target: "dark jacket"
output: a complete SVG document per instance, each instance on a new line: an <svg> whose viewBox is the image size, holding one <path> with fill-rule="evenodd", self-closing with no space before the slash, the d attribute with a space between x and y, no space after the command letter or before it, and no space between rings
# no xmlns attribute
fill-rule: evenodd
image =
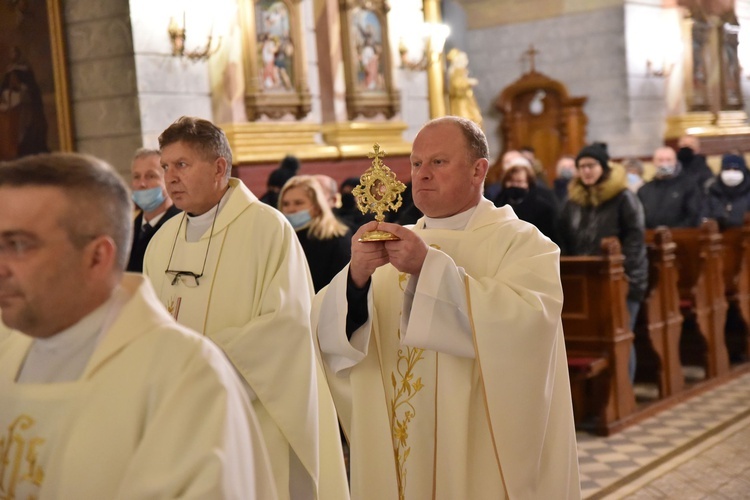
<svg viewBox="0 0 750 500"><path fill-rule="evenodd" d="M661 226L674 227L697 227L700 223L703 206L702 194L701 189L693 177L685 175L679 166L676 174L665 178L655 178L641 187L638 191L638 196L644 207L646 228L651 229Z"/></svg>
<svg viewBox="0 0 750 500"><path fill-rule="evenodd" d="M625 171L621 166L613 165L607 178L592 187L585 187L578 178L571 181L569 189L569 198L562 210L560 220L561 248L563 255L597 255L601 253L600 245L603 238L613 236L619 239L625 259L624 266L625 273L629 280L628 300L639 301L644 300L648 278L648 264L646 251L643 208L637 197L627 187Z"/></svg>
<svg viewBox="0 0 750 500"><path fill-rule="evenodd" d="M559 233L557 227L558 210L556 205L552 203L549 199L539 196L539 192L537 186L530 186L527 194L523 199L519 200L511 199L508 189L503 189L494 201L495 206L500 207L506 205L510 205L518 217L520 219L530 223L537 227L543 234L559 245L560 241Z"/></svg>
<svg viewBox="0 0 750 500"><path fill-rule="evenodd" d="M334 276L348 264L351 256L351 243L352 233L348 232L343 236L322 240L310 237L306 228L295 231L305 254L311 274L315 292L328 285Z"/></svg>
<svg viewBox="0 0 750 500"><path fill-rule="evenodd" d="M129 272L142 272L143 268L143 261L148 244L153 236L164 223L171 218L182 211L173 205L168 208L163 217L159 220L155 226L142 229L143 212L141 210L134 221L133 238L129 260L126 270Z"/></svg>
<svg viewBox="0 0 750 500"><path fill-rule="evenodd" d="M719 176L708 181L707 185L704 217L709 218L716 219L719 225L723 229L729 227L738 227L743 225L744 213L750 211L750 176L747 172L743 172L745 175L742 181L739 185L732 187L725 185Z"/></svg>
<svg viewBox="0 0 750 500"><path fill-rule="evenodd" d="M568 195L568 186L572 179L567 179L559 177L554 180L554 185L553 190L556 197L560 207L567 201Z"/></svg>
<svg viewBox="0 0 750 500"><path fill-rule="evenodd" d="M681 149L678 153L678 158L682 164L684 174L692 180L695 185L702 189L708 180L714 177L714 174L708 165L705 156L700 154L688 154Z"/></svg>

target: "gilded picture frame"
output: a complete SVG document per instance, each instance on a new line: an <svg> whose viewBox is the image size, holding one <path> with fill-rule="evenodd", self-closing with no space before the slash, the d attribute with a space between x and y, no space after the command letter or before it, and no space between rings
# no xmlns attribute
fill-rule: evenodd
<svg viewBox="0 0 750 500"><path fill-rule="evenodd" d="M400 109L400 96L393 84L393 66L388 35L388 16L389 6L387 0L339 0L346 87L346 100L348 116L351 121L360 116L371 117L381 114L391 119Z"/></svg>
<svg viewBox="0 0 750 500"><path fill-rule="evenodd" d="M50 151L73 151L73 140L63 28L60 0L46 0L46 2L0 2L0 107L0 161L14 159L26 155Z"/></svg>
<svg viewBox="0 0 750 500"><path fill-rule="evenodd" d="M300 7L301 0L244 0L239 3L239 11L242 30L245 85L245 105L248 121L255 121L265 115L274 120L290 114L299 120L308 115L311 110L311 97L306 74L305 55Z"/></svg>

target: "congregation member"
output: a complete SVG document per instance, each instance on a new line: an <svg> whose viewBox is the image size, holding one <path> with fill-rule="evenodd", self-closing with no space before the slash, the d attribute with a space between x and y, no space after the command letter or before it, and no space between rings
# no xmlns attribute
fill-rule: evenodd
<svg viewBox="0 0 750 500"><path fill-rule="evenodd" d="M716 219L721 228L742 226L746 212L750 211L750 175L743 155L727 154L722 157L721 170L718 176L707 182L705 210L704 217Z"/></svg>
<svg viewBox="0 0 750 500"><path fill-rule="evenodd" d="M524 146L517 151L528 160L532 167L532 169L537 180L537 185L548 188L549 184L547 180L545 169L541 162L535 155L535 149L530 146Z"/></svg>
<svg viewBox="0 0 750 500"><path fill-rule="evenodd" d="M326 202L332 210L333 209L340 205L340 198L337 181L328 175L321 174L317 174L313 176L317 181L322 189L322 193L324 194Z"/></svg>
<svg viewBox="0 0 750 500"><path fill-rule="evenodd" d="M240 180L231 177L232 153L225 133L208 120L182 116L158 137L168 193L184 214L168 221L150 242L144 263L144 273L151 279L159 299L177 321L205 335L222 349L241 376L256 412L268 450L279 496L283 499L336 499L348 497L340 438L331 397L315 358L310 327L310 310L313 288L304 253L292 227L278 210L260 202Z"/></svg>
<svg viewBox="0 0 750 500"><path fill-rule="evenodd" d="M275 487L259 427L239 378L221 351L211 342L175 322L162 308L149 282L139 274L125 273L132 228L132 207L127 187L117 173L103 161L85 155L56 153L30 156L0 165L0 343L0 497L11 499L51 498L68 499L234 498L266 500L276 498Z"/></svg>
<svg viewBox="0 0 750 500"><path fill-rule="evenodd" d="M260 197L260 201L277 209L280 190L290 178L296 175L300 168L300 162L294 155L288 155L283 158L278 167L271 172L267 180L266 193Z"/></svg>
<svg viewBox="0 0 750 500"><path fill-rule="evenodd" d="M558 161L556 165L556 178L553 183L553 190L560 207L563 205L567 199L568 195L568 186L570 182L576 175L575 158L569 155L563 155Z"/></svg>
<svg viewBox="0 0 750 500"><path fill-rule="evenodd" d="M643 178L644 169L643 164L638 158L626 158L623 162L627 177L627 181L628 189L635 193L643 186L645 182Z"/></svg>
<svg viewBox="0 0 750 500"><path fill-rule="evenodd" d="M511 206L518 218L534 225L546 236L554 242L559 244L559 237L557 227L558 214L556 205L538 196L535 174L532 170L523 166L514 166L507 170L502 179L502 190L494 202L495 206L500 207L506 205Z"/></svg>
<svg viewBox="0 0 750 500"><path fill-rule="evenodd" d="M139 209L134 221L133 237L127 271L132 272L142 272L143 260L147 246L153 236L164 223L172 217L181 211L173 204L167 193L164 181L164 172L160 163L160 152L156 150L143 148L136 151L131 164L131 185L133 201Z"/></svg>
<svg viewBox="0 0 750 500"><path fill-rule="evenodd" d="M561 316L563 297L559 271L559 248L531 225L518 219L509 207L497 208L481 195L488 166L488 145L482 130L468 119L450 116L428 122L415 137L411 157L414 204L425 214L413 227L370 221L352 237L352 262L314 298L313 321L324 365L351 450L351 497L362 500L438 498L472 499L527 498L580 498L576 445ZM399 241L360 242L364 233L377 229L393 233Z"/></svg>
<svg viewBox="0 0 750 500"><path fill-rule="evenodd" d="M564 255L600 255L602 238L615 236L619 239L625 259L624 268L629 284L626 302L629 314L629 328L633 330L641 303L645 297L648 283L648 262L646 253L644 211L639 199L627 186L625 170L621 165L610 163L607 150L600 144L593 144L582 149L576 157L577 177L571 182L568 200L562 209L560 217L561 248ZM635 374L635 351L631 350L629 371L632 382Z"/></svg>
<svg viewBox="0 0 750 500"><path fill-rule="evenodd" d="M316 177L304 175L291 178L283 187L280 194L279 208L289 221L294 229L307 259L315 292L323 288L350 260L350 242L352 234L348 227L334 216L325 194Z"/></svg>
<svg viewBox="0 0 750 500"><path fill-rule="evenodd" d="M672 148L664 146L656 149L653 156L653 163L656 170L654 178L645 184L638 190L637 195L643 205L646 228L653 229L659 226L665 226L673 228L698 226L703 208L703 197L701 189L693 177L685 174L681 165L677 160L676 153Z"/></svg>
<svg viewBox="0 0 750 500"><path fill-rule="evenodd" d="M676 155L686 176L692 179L693 183L698 186L701 191L703 190L706 182L714 177L714 173L710 168L707 163L706 157L700 153L700 141L698 137L689 135L679 137L677 146L678 148Z"/></svg>
<svg viewBox="0 0 750 500"><path fill-rule="evenodd" d="M342 181L340 185L341 207L334 209L334 213L339 220L346 224L353 233L362 225L370 221L374 220L374 215L370 213L363 214L357 206L355 197L352 191L361 183L360 178L356 177L351 177Z"/></svg>
<svg viewBox="0 0 750 500"><path fill-rule="evenodd" d="M535 170L531 162L523 155L518 151L511 151L505 153L502 158L502 165L503 171L494 189L490 190L485 189L484 195L490 200L497 200L503 188L503 181L506 175L509 170L518 167L522 167L528 170L535 177L535 190L537 198L554 207L556 212L558 208L558 202L553 190L540 183Z"/></svg>
<svg viewBox="0 0 750 500"><path fill-rule="evenodd" d="M519 150L507 150L502 155L499 163L492 168L488 173L487 181L484 188L485 190L484 194L487 199L493 200L498 196L502 186L501 180L503 175L506 170L513 166L520 165L525 165L529 168L533 168L530 162L523 155Z"/></svg>

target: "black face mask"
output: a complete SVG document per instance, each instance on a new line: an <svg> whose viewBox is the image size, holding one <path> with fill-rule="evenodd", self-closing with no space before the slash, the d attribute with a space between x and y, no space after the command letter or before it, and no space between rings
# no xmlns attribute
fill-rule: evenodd
<svg viewBox="0 0 750 500"><path fill-rule="evenodd" d="M509 199L510 200L517 203L522 201L527 195L529 191L528 189L517 187L506 187L505 190Z"/></svg>
<svg viewBox="0 0 750 500"><path fill-rule="evenodd" d="M677 158L682 165L687 165L692 162L695 155L694 151L688 147L683 147L678 150L677 154Z"/></svg>

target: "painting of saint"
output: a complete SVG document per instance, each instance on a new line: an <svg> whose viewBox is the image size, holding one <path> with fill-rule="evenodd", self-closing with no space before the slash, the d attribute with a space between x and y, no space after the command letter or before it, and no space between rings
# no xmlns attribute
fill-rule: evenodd
<svg viewBox="0 0 750 500"><path fill-rule="evenodd" d="M258 52L260 64L259 73L260 86L265 90L272 91L292 91L294 87L294 72L293 68L294 48L290 33L290 19L289 8L283 1L275 0L261 0L256 5L256 32L258 39Z"/></svg>
<svg viewBox="0 0 750 500"><path fill-rule="evenodd" d="M49 21L45 2L2 2L0 6L0 161L61 148L59 131L47 124L57 124L54 71L51 60Z"/></svg>
<svg viewBox="0 0 750 500"><path fill-rule="evenodd" d="M357 86L360 90L369 91L381 91L385 89L385 85L382 37L382 29L380 19L373 11L361 8L355 8L351 10L352 22L352 33L355 58L354 64L357 68Z"/></svg>

